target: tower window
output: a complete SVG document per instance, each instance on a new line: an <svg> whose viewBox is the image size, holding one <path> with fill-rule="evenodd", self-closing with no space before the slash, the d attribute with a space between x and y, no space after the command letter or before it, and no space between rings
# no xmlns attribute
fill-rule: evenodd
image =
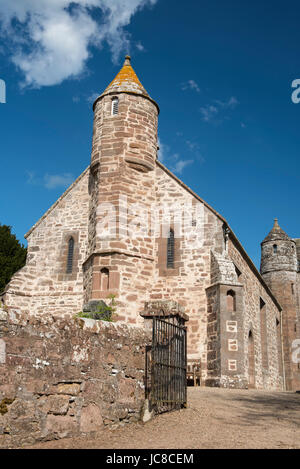
<svg viewBox="0 0 300 469"><path fill-rule="evenodd" d="M273 246L273 253L276 254L277 254L277 246L275 243Z"/></svg>
<svg viewBox="0 0 300 469"><path fill-rule="evenodd" d="M113 98L112 101L112 115L117 115L119 110L119 99L117 98Z"/></svg>
<svg viewBox="0 0 300 469"><path fill-rule="evenodd" d="M74 246L74 239L75 238L71 237L68 242L68 249L67 264L67 268L66 273L72 273L73 268L73 264Z"/></svg>
<svg viewBox="0 0 300 469"><path fill-rule="evenodd" d="M266 304L262 298L260 298L260 329L261 347L262 361L262 365L264 369L268 369L268 338L267 321L267 317Z"/></svg>
<svg viewBox="0 0 300 469"><path fill-rule="evenodd" d="M229 290L227 293L227 311L230 312L235 312L236 310L236 296L234 291L233 290Z"/></svg>
<svg viewBox="0 0 300 469"><path fill-rule="evenodd" d="M167 245L167 268L174 268L174 250L175 246L174 231L173 229L170 229Z"/></svg>
<svg viewBox="0 0 300 469"><path fill-rule="evenodd" d="M109 290L109 270L106 268L102 268L100 272L101 272L101 289L102 291L106 291Z"/></svg>

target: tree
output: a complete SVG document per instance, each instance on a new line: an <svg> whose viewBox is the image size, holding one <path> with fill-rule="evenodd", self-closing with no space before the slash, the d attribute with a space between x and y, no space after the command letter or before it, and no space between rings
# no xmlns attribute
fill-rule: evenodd
<svg viewBox="0 0 300 469"><path fill-rule="evenodd" d="M26 262L27 249L18 241L15 235L11 233L11 227L6 225L0 225L0 294L4 291L5 287L10 280L14 273L24 266Z"/></svg>

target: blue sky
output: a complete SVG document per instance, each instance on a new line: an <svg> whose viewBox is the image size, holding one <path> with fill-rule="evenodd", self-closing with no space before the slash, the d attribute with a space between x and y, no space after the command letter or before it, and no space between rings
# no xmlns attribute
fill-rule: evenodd
<svg viewBox="0 0 300 469"><path fill-rule="evenodd" d="M16 236L24 243L23 236L75 178L89 165L92 133L92 98L101 93L115 76L122 65L125 53L131 53L133 67L148 92L160 105L159 137L163 162L208 203L224 216L254 262L259 267L261 241L271 229L274 217L291 237L300 237L299 205L300 167L300 136L299 129L300 105L291 101L293 79L300 78L300 7L297 1L204 1L188 0L181 2L170 0L82 0L72 3L67 0L0 0L0 79L5 80L7 89L7 103L0 105L1 202L0 223L11 225Z"/></svg>

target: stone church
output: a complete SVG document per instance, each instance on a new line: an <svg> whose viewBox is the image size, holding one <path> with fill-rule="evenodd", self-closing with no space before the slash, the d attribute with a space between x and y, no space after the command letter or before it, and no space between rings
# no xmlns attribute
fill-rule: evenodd
<svg viewBox="0 0 300 469"><path fill-rule="evenodd" d="M225 219L165 167L157 158L157 137L159 106L148 94L132 68L130 57L126 56L125 63L116 77L94 103L94 125L91 164L29 231L25 236L28 242L27 265L14 275L2 296L2 300L8 309L18 308L29 314L49 314L70 318L92 300L105 300L111 295L115 295L117 304L116 319L132 325L142 325L144 321L143 312L172 304L188 316L188 360L201 363L202 383L208 386L286 390L300 389L300 314L300 240L291 239L279 226L276 219L274 226L261 244L261 272L258 271Z"/></svg>

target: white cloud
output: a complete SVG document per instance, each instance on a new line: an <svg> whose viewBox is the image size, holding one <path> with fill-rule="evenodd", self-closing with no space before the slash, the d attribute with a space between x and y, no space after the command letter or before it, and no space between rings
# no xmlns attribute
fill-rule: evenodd
<svg viewBox="0 0 300 469"><path fill-rule="evenodd" d="M42 186L48 189L55 189L61 187L65 188L69 186L74 182L75 178L73 174L69 173L55 174L51 175L47 173L42 177L37 177L34 171L26 171L27 177L27 184L38 186Z"/></svg>
<svg viewBox="0 0 300 469"><path fill-rule="evenodd" d="M239 103L239 102L236 97L231 96L227 101L214 100L212 104L207 105L200 108L200 112L202 115L202 120L206 122L214 122L218 115L218 120L221 121L227 117L224 117L224 112L235 109L235 108ZM223 117L219 115L223 112Z"/></svg>
<svg viewBox="0 0 300 469"><path fill-rule="evenodd" d="M218 113L219 111L217 107L213 105L208 105L204 107L199 108L202 115L202 119L207 122L211 121Z"/></svg>
<svg viewBox="0 0 300 469"><path fill-rule="evenodd" d="M195 161L193 160L185 160L179 159L172 168L173 173L182 174L183 171L185 167L193 163Z"/></svg>
<svg viewBox="0 0 300 469"><path fill-rule="evenodd" d="M26 171L27 179L27 181L26 182L31 185L35 185L39 183L38 182L35 176L35 173L32 171Z"/></svg>
<svg viewBox="0 0 300 469"><path fill-rule="evenodd" d="M182 82L181 89L184 91L189 89L190 90L197 91L195 92L199 93L201 92L200 88L197 83L193 80L188 80L187 82L183 83Z"/></svg>
<svg viewBox="0 0 300 469"><path fill-rule="evenodd" d="M91 55L90 50L91 46L101 47L105 42L109 45L112 55L112 59L116 64L122 51L129 52L130 44L130 37L124 28L129 25L132 18L137 11L147 6L154 5L158 0L29 0L0 0L0 19L1 35L10 49L11 59L24 75L24 86L38 87L59 84L65 79L78 77L86 71L86 63ZM101 14L101 20L97 21L94 13Z"/></svg>
<svg viewBox="0 0 300 469"><path fill-rule="evenodd" d="M140 52L144 52L145 50L145 48L141 42L137 42L139 43L136 43L136 47Z"/></svg>
<svg viewBox="0 0 300 469"><path fill-rule="evenodd" d="M171 153L170 147L162 142L160 138L158 140L159 151L158 152L158 158L161 162L169 167L170 167L171 171L172 171L177 174L182 174L182 173L186 166L190 165L195 161L190 159L188 160L182 159L178 153Z"/></svg>
<svg viewBox="0 0 300 469"><path fill-rule="evenodd" d="M205 159L202 154L200 145L197 142L188 140L185 142L189 150L198 161L202 163L206 160Z"/></svg>
<svg viewBox="0 0 300 469"><path fill-rule="evenodd" d="M158 146L159 148L158 153L158 157L159 161L164 162L167 157L168 154L170 149L169 148L167 145L163 144L159 137L158 139Z"/></svg>
<svg viewBox="0 0 300 469"><path fill-rule="evenodd" d="M95 100L99 97L99 91L98 93L96 92L93 93L86 98L86 100L88 103L89 104L94 104Z"/></svg>
<svg viewBox="0 0 300 469"><path fill-rule="evenodd" d="M219 100L215 100L215 103L222 108L229 109L234 109L239 103L236 97L230 97L229 100L224 102Z"/></svg>
<svg viewBox="0 0 300 469"><path fill-rule="evenodd" d="M67 187L71 185L74 181L75 180L74 176L70 173L65 173L63 174L58 174L52 175L46 174L44 177L44 187L48 189L55 189L61 187Z"/></svg>

